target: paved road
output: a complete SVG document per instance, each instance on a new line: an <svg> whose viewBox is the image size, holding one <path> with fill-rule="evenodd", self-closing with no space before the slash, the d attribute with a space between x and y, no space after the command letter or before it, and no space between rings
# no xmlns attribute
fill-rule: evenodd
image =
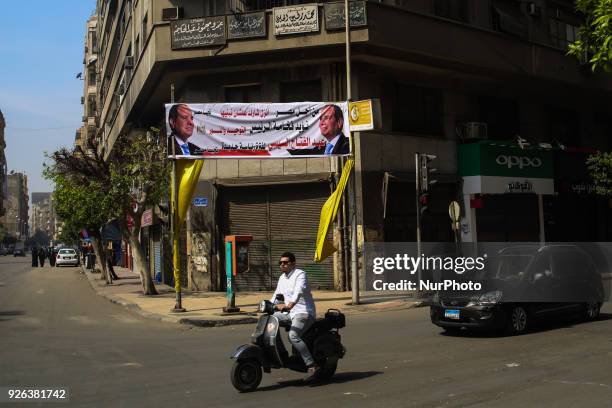
<svg viewBox="0 0 612 408"><path fill-rule="evenodd" d="M201 329L146 320L94 294L84 276L75 268L30 268L28 258L0 257L0 386L63 386L71 389L71 406L156 407L176 406L185 407L307 407L457 407L514 407L518 406L591 407L609 406L612 399L612 309L608 304L602 320L587 324L570 323L554 324L541 331L514 338L491 336L446 336L429 323L427 308L353 316L342 335L348 351L332 384L314 387L301 385L299 372L277 371L266 375L258 392L247 394L236 393L229 382L230 361L228 357L235 346L247 342L252 326L237 326Z"/></svg>

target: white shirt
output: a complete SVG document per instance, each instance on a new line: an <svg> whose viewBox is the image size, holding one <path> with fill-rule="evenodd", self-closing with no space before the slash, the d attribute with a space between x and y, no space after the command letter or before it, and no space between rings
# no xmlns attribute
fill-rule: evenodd
<svg viewBox="0 0 612 408"><path fill-rule="evenodd" d="M290 316L293 318L295 314L306 313L313 317L316 317L316 311L315 304L307 280L306 272L300 269L294 268L290 273L281 275L278 281L276 289L270 301L275 303L277 293L284 295L284 304L296 303L290 311Z"/></svg>

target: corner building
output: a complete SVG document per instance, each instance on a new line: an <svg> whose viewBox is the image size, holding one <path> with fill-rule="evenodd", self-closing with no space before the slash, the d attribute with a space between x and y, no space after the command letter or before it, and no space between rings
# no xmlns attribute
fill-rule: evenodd
<svg viewBox="0 0 612 408"><path fill-rule="evenodd" d="M499 186L466 184L465 177L483 176L479 166L468 166L471 174L461 174L458 163L467 160L458 146L471 143L500 145L501 155L514 155L518 135L534 149L569 154L609 149L611 78L590 73L589 69L566 55L567 44L574 40L580 21L570 1L453 0L384 1L355 3L355 14L364 17L352 29L352 100L379 98L382 111L382 127L374 131L353 133L356 143L357 210L359 259L365 241L415 241L416 218L414 175L416 152L435 154L438 183L432 187L429 209L423 220L424 241L452 241L447 209L451 199L462 203L462 228L464 240L477 240L479 234L490 240L537 240L543 236L555 237L555 217L572 217L564 211L595 207L599 210L583 215L599 228L586 234L591 241L610 238L609 204L596 197L562 197L552 169L541 172L553 178L553 188L538 192L526 174L506 172ZM152 126L164 129L164 104L171 101L188 103L241 102L339 101L346 99L344 31L338 25L340 3L315 3L319 18L315 31L276 36L274 8L301 5L299 1L236 1L98 0L96 12L97 55L96 64L97 97L96 135L110 155L116 140ZM205 205L191 208L183 242L184 284L194 290L223 290L225 283L223 239L231 234L250 234L249 269L236 277L238 291L272 289L279 274L276 262L282 250L295 251L314 288L343 289L350 287L350 221L344 210L330 235L340 251L321 264L311 262L320 208L334 187L341 164L336 158L277 160L206 160L195 196ZM143 234L143 244L156 275L167 282L171 278L168 233L160 221L165 215L155 207ZM193 47L174 36L172 26L181 20L219 18L227 26L211 45ZM228 39L228 25L243 13L260 13L265 25ZM589 183L587 179L569 182L578 185ZM567 194L584 194L570 187Z"/></svg>

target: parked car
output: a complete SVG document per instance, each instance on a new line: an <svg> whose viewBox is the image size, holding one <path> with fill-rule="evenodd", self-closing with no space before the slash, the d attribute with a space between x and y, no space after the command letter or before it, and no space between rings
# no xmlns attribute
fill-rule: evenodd
<svg viewBox="0 0 612 408"><path fill-rule="evenodd" d="M65 265L79 266L79 258L76 251L71 248L63 248L58 251L56 258L56 265L57 267Z"/></svg>
<svg viewBox="0 0 612 408"><path fill-rule="evenodd" d="M8 254L8 250L5 248L0 248L0 255L2 256L6 256Z"/></svg>
<svg viewBox="0 0 612 408"><path fill-rule="evenodd" d="M14 257L21 256L25 256L25 252L23 248L15 248L13 252Z"/></svg>
<svg viewBox="0 0 612 408"><path fill-rule="evenodd" d="M462 329L503 329L509 334L521 334L544 319L561 316L580 315L586 320L594 320L598 318L604 297L604 291L601 276L597 270L590 255L576 245L553 245L544 247L534 246L515 247L500 251L490 268L486 269L479 278L486 289L479 293L457 292L445 293L439 292L434 296L430 309L431 322L450 333L457 333Z"/></svg>

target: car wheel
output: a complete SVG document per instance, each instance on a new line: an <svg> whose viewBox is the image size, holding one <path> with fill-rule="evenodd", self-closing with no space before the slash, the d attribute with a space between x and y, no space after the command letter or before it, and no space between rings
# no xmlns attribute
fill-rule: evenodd
<svg viewBox="0 0 612 408"><path fill-rule="evenodd" d="M243 359L235 362L231 370L231 381L233 386L240 392L249 392L255 390L261 382L262 376L262 368L260 362L255 359Z"/></svg>
<svg viewBox="0 0 612 408"><path fill-rule="evenodd" d="M601 305L599 302L589 302L585 304L585 319L588 321L593 321L598 319L599 318Z"/></svg>
<svg viewBox="0 0 612 408"><path fill-rule="evenodd" d="M522 334L526 332L529 326L529 317L528 312L526 307L519 305L515 305L510 308L510 312L509 312L506 330L508 334L515 335Z"/></svg>

